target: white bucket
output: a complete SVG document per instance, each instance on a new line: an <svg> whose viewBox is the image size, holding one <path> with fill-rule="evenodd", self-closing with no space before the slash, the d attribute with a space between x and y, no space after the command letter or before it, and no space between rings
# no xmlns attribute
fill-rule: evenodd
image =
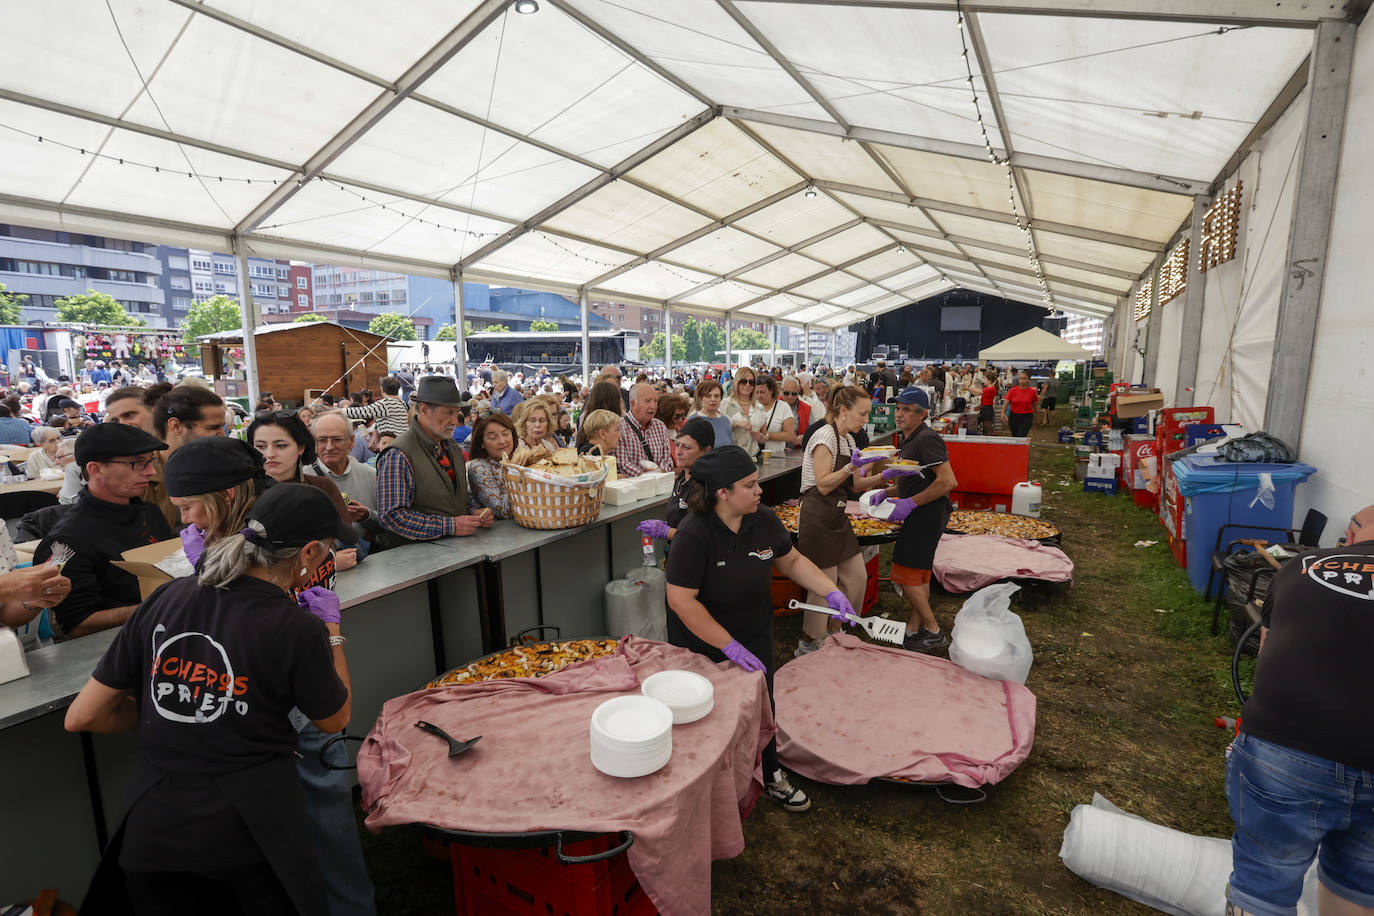
<svg viewBox="0 0 1374 916"><path fill-rule="evenodd" d="M1014 514L1039 518L1042 499L1042 486L1037 482L1021 482L1016 484L1013 489L1011 511Z"/></svg>

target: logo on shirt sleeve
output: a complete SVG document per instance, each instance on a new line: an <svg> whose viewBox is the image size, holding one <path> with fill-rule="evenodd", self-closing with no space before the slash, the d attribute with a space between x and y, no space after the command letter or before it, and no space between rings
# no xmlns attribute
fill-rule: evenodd
<svg viewBox="0 0 1374 916"><path fill-rule="evenodd" d="M1314 581L1329 589L1348 596L1368 601L1374 601L1374 558L1366 555L1331 555L1316 559L1305 557L1301 559L1303 572Z"/></svg>
<svg viewBox="0 0 1374 916"><path fill-rule="evenodd" d="M748 552L748 556L764 561L768 561L774 558L774 550L770 547L766 547L762 549Z"/></svg>

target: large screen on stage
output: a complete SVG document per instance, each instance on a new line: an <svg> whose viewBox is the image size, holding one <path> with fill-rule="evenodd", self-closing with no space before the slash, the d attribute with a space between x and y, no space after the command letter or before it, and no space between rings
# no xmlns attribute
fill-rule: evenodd
<svg viewBox="0 0 1374 916"><path fill-rule="evenodd" d="M979 331L981 327L981 306L972 306L968 307L942 307L941 312L941 332Z"/></svg>

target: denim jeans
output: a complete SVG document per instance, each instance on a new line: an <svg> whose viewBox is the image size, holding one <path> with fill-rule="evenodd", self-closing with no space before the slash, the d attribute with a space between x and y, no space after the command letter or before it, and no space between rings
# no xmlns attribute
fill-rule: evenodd
<svg viewBox="0 0 1374 916"><path fill-rule="evenodd" d="M353 781L350 771L329 769L320 762L320 750L334 735L325 734L308 720L299 731L297 770L305 791L307 812L312 825L314 845L327 892L330 916L371 916L375 913L374 890L363 857L354 814ZM336 766L347 764L347 754L342 743L329 748L328 761Z"/></svg>
<svg viewBox="0 0 1374 916"><path fill-rule="evenodd" d="M1295 913L1305 873L1316 855L1320 882L1336 895L1364 907L1374 906L1374 772L1356 769L1242 733L1238 735L1227 765L1226 782L1230 812L1236 827L1232 840L1234 862L1227 897L1232 903L1257 916L1288 916Z"/></svg>

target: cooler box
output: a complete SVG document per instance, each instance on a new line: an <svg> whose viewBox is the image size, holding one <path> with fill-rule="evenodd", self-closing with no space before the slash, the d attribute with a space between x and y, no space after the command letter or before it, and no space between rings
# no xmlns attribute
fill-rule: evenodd
<svg viewBox="0 0 1374 916"><path fill-rule="evenodd" d="M1173 472L1179 493L1187 501L1183 517L1183 535L1188 544L1188 572L1190 582L1198 592L1205 591L1211 572L1211 557L1219 530L1225 524L1243 524L1266 528L1272 526L1272 531L1229 530L1225 538L1263 538L1271 540L1287 540L1286 531L1293 523L1295 487L1316 472L1316 468L1302 463L1284 464L1245 463L1219 461L1214 457L1193 454L1174 462ZM1271 474L1274 485L1272 510L1257 500L1261 473Z"/></svg>
<svg viewBox="0 0 1374 916"><path fill-rule="evenodd" d="M1161 521L1169 535L1182 540L1186 536L1183 525L1184 499L1179 491L1177 478L1174 472L1174 462L1166 460L1161 456L1158 461L1160 471L1159 498L1158 504Z"/></svg>
<svg viewBox="0 0 1374 916"><path fill-rule="evenodd" d="M1008 505L1015 485L1029 479L1029 440L1025 438L974 436L945 436L944 439L960 491L979 494L1005 495Z"/></svg>
<svg viewBox="0 0 1374 916"><path fill-rule="evenodd" d="M1222 437L1226 434L1224 426L1220 424L1204 423L1189 423L1183 429L1185 436L1185 445L1190 448L1198 443Z"/></svg>

